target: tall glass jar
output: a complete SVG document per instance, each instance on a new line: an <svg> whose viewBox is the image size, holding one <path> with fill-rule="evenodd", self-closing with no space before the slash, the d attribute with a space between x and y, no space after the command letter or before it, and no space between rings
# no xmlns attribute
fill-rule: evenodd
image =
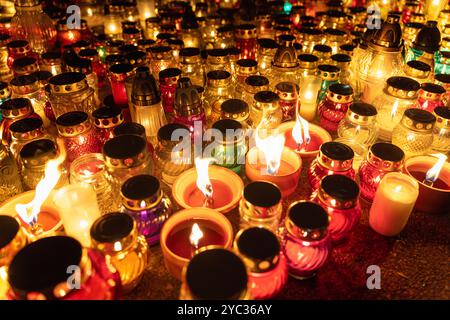
<svg viewBox="0 0 450 320"><path fill-rule="evenodd" d="M433 77L433 73L431 73L431 67L427 64L425 62L413 60L406 63L403 71L404 71L405 76L415 80L421 84L421 83L425 82L429 82Z"/></svg>
<svg viewBox="0 0 450 320"><path fill-rule="evenodd" d="M95 109L95 104L94 89L89 86L86 80L86 76L84 74L76 72L64 72L53 77L49 80L50 88L50 93L49 98L54 114L56 118L65 113L71 111L82 111L91 114Z"/></svg>
<svg viewBox="0 0 450 320"><path fill-rule="evenodd" d="M401 120L393 129L392 138L392 143L402 148L407 158L418 155L422 155L430 150L433 140L433 129L436 122L436 117L431 113L425 110L412 108L405 111Z"/></svg>
<svg viewBox="0 0 450 320"><path fill-rule="evenodd" d="M98 140L102 148L105 142L113 137L113 130L118 126L124 122L124 119L120 109L119 108L101 107L92 112L94 128Z"/></svg>
<svg viewBox="0 0 450 320"><path fill-rule="evenodd" d="M92 126L91 120L86 112L79 111L72 111L63 114L57 118L56 123L59 137L63 140L67 155L67 161L69 164L78 157L87 153L91 153L100 152L103 144L100 140Z"/></svg>
<svg viewBox="0 0 450 320"><path fill-rule="evenodd" d="M220 119L221 105L225 100L233 98L234 91L232 83L231 74L227 71L215 70L207 73L207 78L208 80L203 99L204 107L206 113L207 119L209 126L213 124L216 121Z"/></svg>
<svg viewBox="0 0 450 320"><path fill-rule="evenodd" d="M281 292L288 279L288 270L285 256L281 251L281 245L276 235L272 232L264 228L253 227L239 231L234 242L234 249L246 264L249 270L248 275L250 284L252 299L271 299ZM264 243L264 248L261 247L261 243Z"/></svg>
<svg viewBox="0 0 450 320"><path fill-rule="evenodd" d="M161 94L162 104L165 114L169 115L173 114L175 93L178 80L181 78L182 72L179 68L168 68L163 70L159 74L159 87Z"/></svg>
<svg viewBox="0 0 450 320"><path fill-rule="evenodd" d="M359 203L359 187L357 183L349 177L341 175L330 175L323 178L320 184L319 190L313 199L326 210L330 218L330 223L328 229L330 233L331 240L335 243L339 243L346 239L359 222L361 215L361 209Z"/></svg>
<svg viewBox="0 0 450 320"><path fill-rule="evenodd" d="M243 24L236 27L235 31L236 47L241 51L240 55L241 59L255 59L257 50L257 29L255 25L251 24Z"/></svg>
<svg viewBox="0 0 450 320"><path fill-rule="evenodd" d="M19 159L19 154L24 145L31 141L44 138L51 138L45 131L43 127L43 123L41 119L37 118L27 118L16 121L12 124L9 129L11 133L11 142L9 146L9 149L13 157L18 161Z"/></svg>
<svg viewBox="0 0 450 320"><path fill-rule="evenodd" d="M379 138L384 141L390 141L394 127L400 122L404 112L407 108L413 107L417 99L417 94L420 87L419 83L412 79L404 77L391 77L386 81L386 85L381 95L376 98L373 103L378 112L377 117L377 121L379 128Z"/></svg>
<svg viewBox="0 0 450 320"><path fill-rule="evenodd" d="M16 162L8 151L6 146L0 143L0 173L1 171L0 180L0 203L24 191L23 189Z"/></svg>
<svg viewBox="0 0 450 320"><path fill-rule="evenodd" d="M96 49L84 49L80 50L79 55L81 58L90 60L91 62L92 67L93 71L96 75L98 80L98 85L100 88L104 86L103 85L107 75L107 70L105 65L100 62L100 60L98 52Z"/></svg>
<svg viewBox="0 0 450 320"><path fill-rule="evenodd" d="M277 127L281 124L283 116L282 110L279 106L279 96L275 92L271 91L260 91L254 95L255 103L250 109L249 124L250 127L254 128L258 127L264 120L264 129L273 129Z"/></svg>
<svg viewBox="0 0 450 320"><path fill-rule="evenodd" d="M329 217L326 211L319 205L315 203L307 201L299 201L291 204L288 210L284 224L284 228L281 232L281 242L284 254L287 260L289 274L295 278L300 280L313 277L320 268L325 264L331 253L330 241L328 229L329 223Z"/></svg>
<svg viewBox="0 0 450 320"><path fill-rule="evenodd" d="M255 75L257 74L257 63L255 60L251 59L241 59L236 62L236 68L235 72L233 76L235 84L235 91L237 96L241 95L244 90L245 82L245 81L248 76Z"/></svg>
<svg viewBox="0 0 450 320"><path fill-rule="evenodd" d="M138 235L136 222L130 215L116 212L104 215L98 218L92 225L90 230L90 234L92 242L92 247L103 253L110 261L119 273L124 292L127 293L134 289L140 281L149 261L149 249L144 237Z"/></svg>
<svg viewBox="0 0 450 320"><path fill-rule="evenodd" d="M207 51L206 72L209 73L209 72L218 70L219 71L226 71L230 73L231 75L232 71L230 64L230 60L228 54L228 50L226 49L212 49Z"/></svg>
<svg viewBox="0 0 450 320"><path fill-rule="evenodd" d="M126 80L134 75L134 69L132 65L127 63L120 63L112 65L109 69L109 78L111 86L111 90L113 95L115 104L119 107L123 109L128 107L128 100L126 88L125 84Z"/></svg>
<svg viewBox="0 0 450 320"><path fill-rule="evenodd" d="M172 54L170 46L155 46L150 48L150 55L151 57L149 65L152 74L156 79L161 71L168 68L176 68L176 63Z"/></svg>
<svg viewBox="0 0 450 320"><path fill-rule="evenodd" d="M244 90L240 98L248 104L248 106L252 107L255 103L254 96L257 92L270 90L269 89L269 80L264 76L252 75L254 76L250 76L245 79L245 83Z"/></svg>
<svg viewBox="0 0 450 320"><path fill-rule="evenodd" d="M298 92L298 96L301 102L300 115L305 119L312 122L315 118L317 109L317 97L322 84L322 80L318 73L317 64L319 58L311 54L299 54L298 58L300 65L299 73L300 75L300 88Z"/></svg>
<svg viewBox="0 0 450 320"><path fill-rule="evenodd" d="M121 298L121 287L120 276L107 258L99 251L83 247L78 241L71 237L63 236L53 236L42 238L24 247L13 259L9 267L9 283L11 288L9 292L9 298L16 300L114 300ZM73 280L73 273L66 272L75 266L79 268L81 280L79 289L73 289L68 286ZM30 268L30 264L36 267Z"/></svg>
<svg viewBox="0 0 450 320"><path fill-rule="evenodd" d="M107 169L106 176L113 188L113 194L119 194L122 184L131 177L141 174L152 174L153 168L153 164L149 154L146 140L140 136L129 134L117 136L107 141L103 147L103 153Z"/></svg>
<svg viewBox="0 0 450 320"><path fill-rule="evenodd" d="M265 181L256 181L250 183L244 187L243 194L239 204L240 222L240 230L249 227L264 227L277 234L280 221L282 217L282 212L281 191L275 184Z"/></svg>
<svg viewBox="0 0 450 320"><path fill-rule="evenodd" d="M433 137L432 150L445 154L450 151L450 107L438 107L434 109L434 114L436 118L436 122L433 131Z"/></svg>
<svg viewBox="0 0 450 320"><path fill-rule="evenodd" d="M443 99L446 91L442 86L435 84L426 82L428 83L422 83L420 88L418 92L418 98L415 107L431 112L433 112L436 107L445 106Z"/></svg>
<svg viewBox="0 0 450 320"><path fill-rule="evenodd" d="M376 118L377 112L374 106L372 105L361 102L354 102L349 107L345 117L340 122L337 129L338 136L342 138L347 138L368 146L372 145L376 140L378 136L378 126L376 122Z"/></svg>
<svg viewBox="0 0 450 320"><path fill-rule="evenodd" d="M137 223L137 229L140 235L143 235L149 245L154 245L159 242L160 234L163 225L169 218L173 211L171 200L164 193L161 189L159 180L153 176L149 175L137 175L125 181L121 188L121 194L122 202L121 211L130 215Z"/></svg>
<svg viewBox="0 0 450 320"><path fill-rule="evenodd" d="M180 68L182 71L182 76L190 78L191 81L194 85L203 86L206 84L206 75L205 68L202 62L200 54L200 48L195 48L188 47L181 49L180 54L181 61L180 64Z"/></svg>
<svg viewBox="0 0 450 320"><path fill-rule="evenodd" d="M339 67L332 65L325 64L323 65L319 65L318 68L318 75L321 79L321 83L320 88L318 92L317 99L317 105L318 105L326 98L329 87L333 84L338 83L340 76L340 71Z"/></svg>
<svg viewBox="0 0 450 320"><path fill-rule="evenodd" d="M267 38L257 38L258 49L257 53L258 71L263 77L270 68L275 55L277 48L278 50L278 45L275 40Z"/></svg>
<svg viewBox="0 0 450 320"><path fill-rule="evenodd" d="M348 146L342 143L333 141L334 142L327 142L322 144L320 148L319 153L311 165L308 172L308 181L313 191L319 189L322 178L329 175L344 175L352 179L355 179L355 172L353 165L354 151Z"/></svg>
<svg viewBox="0 0 450 320"><path fill-rule="evenodd" d="M349 85L339 83L335 83L330 85L327 93L327 97L319 104L318 109L319 114L320 118L320 125L327 130L331 132L336 132L341 121L345 116L347 112L349 107L353 102L353 88Z"/></svg>
<svg viewBox="0 0 450 320"><path fill-rule="evenodd" d="M295 118L296 108L299 107L301 111L301 106L299 105L298 94L300 88L297 84L290 82L281 82L276 85L275 89L275 93L277 93L280 98L279 104L281 108L283 113L283 117L282 121L289 121Z"/></svg>
<svg viewBox="0 0 450 320"><path fill-rule="evenodd" d="M30 142L24 145L19 154L21 163L21 173L24 190L34 190L39 182L44 178L46 165L49 161L57 158L59 152L54 142L48 139L38 139ZM68 184L68 173L63 162L58 168L61 172L61 175L56 186L58 188Z"/></svg>

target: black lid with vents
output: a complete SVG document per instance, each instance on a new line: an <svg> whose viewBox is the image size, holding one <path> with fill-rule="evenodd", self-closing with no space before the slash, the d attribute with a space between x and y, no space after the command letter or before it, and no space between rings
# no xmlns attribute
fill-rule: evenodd
<svg viewBox="0 0 450 320"><path fill-rule="evenodd" d="M134 223L133 219L130 215L123 213L117 212L109 213L105 215L100 216L92 225L90 231L90 235L95 242L104 243L110 243L118 241L124 238L130 234L133 228Z"/></svg>

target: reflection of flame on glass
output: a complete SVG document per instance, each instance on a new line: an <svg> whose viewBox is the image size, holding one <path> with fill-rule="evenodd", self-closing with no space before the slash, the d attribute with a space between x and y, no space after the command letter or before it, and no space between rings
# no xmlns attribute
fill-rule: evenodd
<svg viewBox="0 0 450 320"><path fill-rule="evenodd" d="M431 169L427 171L425 179L423 182L424 183L430 186L432 186L435 181L436 181L445 162L447 158L447 156L442 154L433 154L431 155L438 158L438 160L436 163Z"/></svg>
<svg viewBox="0 0 450 320"><path fill-rule="evenodd" d="M394 192L400 193L402 190L403 189L402 186L397 186L394 188Z"/></svg>
<svg viewBox="0 0 450 320"><path fill-rule="evenodd" d="M62 140L58 139L57 144L58 144L59 154L57 158L48 161L45 168L45 174L43 179L36 186L34 199L30 202L26 204L17 204L15 208L21 219L32 227L36 225L39 213L42 205L48 197L51 192L55 187L59 180L61 173L59 168L65 159L66 155L65 149Z"/></svg>
<svg viewBox="0 0 450 320"><path fill-rule="evenodd" d="M398 100L395 100L394 105L393 105L390 113L391 117L392 120L395 116L396 116L398 108L399 102L398 104Z"/></svg>
<svg viewBox="0 0 450 320"><path fill-rule="evenodd" d="M198 248L199 244L201 238L203 238L203 233L197 223L194 223L192 227L191 233L189 239L191 244L194 248Z"/></svg>
<svg viewBox="0 0 450 320"><path fill-rule="evenodd" d="M195 164L197 173L197 177L196 184L198 188L204 195L206 200L204 205L208 207L211 203L213 194L213 189L212 184L209 178L208 172L209 164L215 159L209 158L201 158L197 157L195 160Z"/></svg>
<svg viewBox="0 0 450 320"><path fill-rule="evenodd" d="M284 147L285 139L284 135L280 134L270 135L267 138L263 139L260 136L259 126L256 130L255 139L256 144L257 148L263 152L266 164L267 174L272 175L276 175L279 169L281 160L282 152Z"/></svg>
<svg viewBox="0 0 450 320"><path fill-rule="evenodd" d="M306 146L310 143L311 139L309 131L309 125L308 121L304 119L298 114L297 113L296 122L292 130L292 136L295 141L297 144L298 148L305 149Z"/></svg>

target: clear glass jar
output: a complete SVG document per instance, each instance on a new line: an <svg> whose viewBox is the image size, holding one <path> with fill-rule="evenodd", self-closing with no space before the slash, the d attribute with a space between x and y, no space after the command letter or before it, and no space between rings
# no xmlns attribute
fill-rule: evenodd
<svg viewBox="0 0 450 320"><path fill-rule="evenodd" d="M24 145L31 141L40 139L45 138L51 139L51 136L46 133L43 127L43 123L41 119L37 118L26 118L17 121L12 124L9 129L11 133L11 142L9 146L9 150L16 161L19 162L19 154Z"/></svg>
<svg viewBox="0 0 450 320"><path fill-rule="evenodd" d="M244 187L243 194L239 204L240 222L240 229L244 229L250 227L264 227L277 234L282 214L281 190L274 184L266 181L256 181L250 183Z"/></svg>
<svg viewBox="0 0 450 320"><path fill-rule="evenodd" d="M299 63L297 59L297 55L294 46L295 37L289 35L285 35L289 39L284 40L285 46L278 48L275 55L270 69L266 75L269 80L271 88L275 88L278 83L283 82L292 82L299 85L300 80L299 67Z"/></svg>
<svg viewBox="0 0 450 320"><path fill-rule="evenodd" d="M231 74L232 73L232 69L230 63L230 61L227 49L212 49L207 51L206 70L207 74L212 71L226 71L230 73Z"/></svg>
<svg viewBox="0 0 450 320"><path fill-rule="evenodd" d="M24 57L16 59L15 60L12 66L14 76L27 75L32 73L38 70L39 68L38 62L37 58L31 57Z"/></svg>
<svg viewBox="0 0 450 320"><path fill-rule="evenodd" d="M0 203L14 196L23 192L23 189L17 166L17 163L8 151L6 146L0 143L0 199Z"/></svg>
<svg viewBox="0 0 450 320"><path fill-rule="evenodd" d="M359 186L354 180L346 176L340 175L328 175L322 179L317 193L313 196L313 200L324 208L327 212L330 218L330 223L328 229L332 242L339 244L349 236L351 232L358 224L362 213L359 202Z"/></svg>
<svg viewBox="0 0 450 320"><path fill-rule="evenodd" d="M229 119L233 120L238 121L243 129L248 128L249 110L249 105L245 101L238 99L230 99L223 102L221 106L221 119Z"/></svg>
<svg viewBox="0 0 450 320"><path fill-rule="evenodd" d="M49 81L50 87L50 93L49 98L55 117L57 118L61 115L67 112L76 110L85 112L90 115L96 109L95 102L94 89L89 86L87 82L86 77L84 74L76 72L65 72L51 78Z"/></svg>
<svg viewBox="0 0 450 320"><path fill-rule="evenodd" d="M279 294L288 280L288 271L286 259L283 253L281 253L281 245L276 235L272 232L264 228L256 227L252 227L247 229L239 231L234 242L234 249L246 264L249 270L248 274L251 291L251 295L253 299L271 299ZM261 243L266 244L261 249Z"/></svg>
<svg viewBox="0 0 450 320"><path fill-rule="evenodd" d="M232 80L231 75L228 71L219 70L215 70L207 73L207 84L203 98L203 106L206 112L207 121L209 127L215 122L220 119L221 113L221 104L226 100L233 98L234 93Z"/></svg>
<svg viewBox="0 0 450 320"><path fill-rule="evenodd" d="M156 38L160 31L160 23L161 19L158 17L150 17L145 20L145 36L147 39L151 39L156 40Z"/></svg>
<svg viewBox="0 0 450 320"><path fill-rule="evenodd" d="M189 47L202 48L203 46L203 41L201 35L200 29L198 27L198 23L196 27L192 26L184 26L186 27L181 30L181 39L183 42L185 47Z"/></svg>
<svg viewBox="0 0 450 320"><path fill-rule="evenodd" d="M322 44L316 44L313 49L312 54L318 57L319 59L318 63L319 65L324 64L330 64L331 62L332 49L330 46Z"/></svg>
<svg viewBox="0 0 450 320"><path fill-rule="evenodd" d="M443 99L446 91L442 86L432 83L426 83L422 83L420 88L418 92L418 98L415 107L431 112L433 112L436 107L445 106Z"/></svg>
<svg viewBox="0 0 450 320"><path fill-rule="evenodd" d="M318 75L321 80L320 88L318 92L317 99L317 106L326 98L329 87L333 84L338 83L340 76L340 68L334 65L323 64L318 66Z"/></svg>
<svg viewBox="0 0 450 320"><path fill-rule="evenodd" d="M81 58L90 60L91 62L93 72L96 74L98 82L98 88L102 88L104 84L104 82L107 76L107 70L105 65L100 62L100 60L98 52L96 49L92 49L88 48L90 49L83 49L78 53Z"/></svg>
<svg viewBox="0 0 450 320"><path fill-rule="evenodd" d="M0 33L0 80L3 81L8 82L12 79L13 75L13 71L9 68L8 63L8 56L9 56L7 44L11 40L11 36L7 34L2 33L1 35Z"/></svg>
<svg viewBox="0 0 450 320"><path fill-rule="evenodd" d="M321 43L323 37L323 33L321 30L313 28L302 28L299 34L300 40L303 46L303 52L308 54L312 54L314 46Z"/></svg>
<svg viewBox="0 0 450 320"><path fill-rule="evenodd" d="M429 82L431 81L433 77L433 73L431 73L431 67L427 64L425 62L413 60L408 62L407 62L404 67L403 72L405 76L415 80L420 83Z"/></svg>
<svg viewBox="0 0 450 320"><path fill-rule="evenodd" d="M275 92L271 91L260 91L254 95L255 102L250 110L249 122L249 126L253 128L257 128L261 124L263 124L264 129L274 129L280 125L282 121L283 115L282 110L279 105L279 96Z"/></svg>
<svg viewBox="0 0 450 320"><path fill-rule="evenodd" d="M7 46L9 54L7 62L9 68L13 69L12 68L14 61L23 57L29 57L36 58L36 60L39 56L34 52L33 52L29 42L25 40L13 40L9 42L8 41Z"/></svg>
<svg viewBox="0 0 450 320"><path fill-rule="evenodd" d="M357 85L352 70L350 69L351 57L351 56L346 54L340 53L336 54L335 54L330 57L331 63L335 65L341 69L340 75L339 82L343 84L347 84L353 86L351 87L356 87Z"/></svg>
<svg viewBox="0 0 450 320"><path fill-rule="evenodd" d="M319 205L315 203L307 201L299 201L291 204L288 209L286 218L284 223L284 227L280 232L281 243L287 262L289 274L293 277L301 280L313 277L320 268L325 265L331 253L330 239L328 230L329 222L329 217L326 211Z"/></svg>
<svg viewBox="0 0 450 320"><path fill-rule="evenodd" d="M225 49L233 47L236 45L234 35L234 26L229 24L227 25L221 26L216 29L217 35L217 41L213 44L214 48Z"/></svg>
<svg viewBox="0 0 450 320"><path fill-rule="evenodd" d="M22 148L19 154L21 163L21 174L24 190L34 190L39 182L44 178L46 165L49 161L57 158L60 151L57 150L57 147L53 141L48 139L38 139L40 140L35 140L28 143ZM68 173L63 162L59 167L61 174L56 186L58 188L68 184Z"/></svg>
<svg viewBox="0 0 450 320"><path fill-rule="evenodd" d="M378 136L378 126L376 122L376 118L377 112L374 106L372 105L361 102L354 102L349 107L345 117L339 123L337 130L338 137L347 138L368 146L372 145L376 140Z"/></svg>
<svg viewBox="0 0 450 320"><path fill-rule="evenodd" d="M159 87L161 94L162 104L164 111L166 115L173 115L174 109L174 105L175 93L178 80L182 77L182 70L175 68L169 68L165 69L159 73Z"/></svg>
<svg viewBox="0 0 450 320"><path fill-rule="evenodd" d="M339 29L326 28L324 31L325 38L326 40L326 44L331 47L333 55L338 53L339 51L339 47L342 45L347 43L349 39L348 40L348 35L346 31Z"/></svg>
<svg viewBox="0 0 450 320"><path fill-rule="evenodd" d="M450 151L450 107L438 107L434 109L434 114L436 118L436 122L433 131L433 137L432 150L445 154Z"/></svg>
<svg viewBox="0 0 450 320"><path fill-rule="evenodd" d="M170 198L166 196L161 189L159 180L153 176L149 175L137 175L125 181L121 189L121 194L122 202L121 211L130 215L137 223L137 229L140 235L143 235L149 245L154 245L158 243L160 238L160 232L163 225L173 212L173 208Z"/></svg>
<svg viewBox="0 0 450 320"><path fill-rule="evenodd" d="M350 106L353 102L353 88L349 85L339 83L335 83L330 85L328 90L326 99L321 102L318 107L318 110L320 118L320 125L324 128L330 132L336 132L341 121L345 116Z"/></svg>
<svg viewBox="0 0 450 320"><path fill-rule="evenodd" d="M241 95L244 90L245 82L246 78L252 75L257 75L257 65L258 65L256 61L252 59L241 59L236 62L236 67L234 75L233 73L233 77L235 84L235 92L237 96Z"/></svg>
<svg viewBox="0 0 450 320"><path fill-rule="evenodd" d="M402 148L407 158L426 153L430 150L433 140L433 129L436 122L436 117L431 113L425 110L412 108L405 111L401 120L392 131L392 143Z"/></svg>
<svg viewBox="0 0 450 320"><path fill-rule="evenodd" d="M67 18L63 18L58 21L56 25L57 33L57 40L60 47L62 51L64 47L69 47L81 39L81 34L80 29L69 29L68 24L68 20Z"/></svg>
<svg viewBox="0 0 450 320"><path fill-rule="evenodd" d="M168 46L155 46L150 48L150 53L151 57L149 65L152 74L156 79L161 71L168 68L176 68L177 64L172 54L172 49Z"/></svg>
<svg viewBox="0 0 450 320"><path fill-rule="evenodd" d="M245 79L245 83L244 90L240 98L241 99L247 103L250 108L255 104L254 95L259 92L261 91L265 91L269 90L269 81L265 76L261 76L255 75L254 76L250 76Z"/></svg>
<svg viewBox="0 0 450 320"><path fill-rule="evenodd" d="M60 52L54 51L49 51L42 54L40 62L40 70L47 71L51 72L54 76L63 72L62 63L62 57Z"/></svg>
<svg viewBox="0 0 450 320"><path fill-rule="evenodd" d="M236 47L240 50L241 54L240 55L241 59L256 59L257 45L257 30L256 25L250 24L242 24L237 26L235 30Z"/></svg>
<svg viewBox="0 0 450 320"><path fill-rule="evenodd" d="M206 83L206 75L205 68L200 55L200 48L193 48L187 47L180 50L180 56L181 60L180 64L180 68L182 71L182 76L190 78L192 84L204 87Z"/></svg>
<svg viewBox="0 0 450 320"><path fill-rule="evenodd" d="M300 68L299 72L300 76L300 88L298 92L298 96L301 104L300 109L300 115L305 119L312 122L315 118L317 109L317 97L322 84L322 80L319 75L317 67L318 57L311 54L299 54L298 59L300 64Z"/></svg>
<svg viewBox="0 0 450 320"><path fill-rule="evenodd" d="M276 41L272 39L266 38L258 38L257 41L258 49L257 53L258 71L262 76L265 76L271 66L272 61L274 58L278 45Z"/></svg>
<svg viewBox="0 0 450 320"><path fill-rule="evenodd" d="M374 100L373 103L378 112L377 117L377 121L379 128L379 138L384 141L390 141L391 139L393 129L400 121L406 109L414 106L420 86L418 82L412 79L404 77L391 77L386 81L386 85L381 95Z"/></svg>
<svg viewBox="0 0 450 320"><path fill-rule="evenodd" d="M124 292L127 293L133 290L140 281L149 261L149 249L144 237L139 235L137 229L136 222L130 215L116 212L104 215L98 218L91 227L90 232L92 243L92 247L103 253L110 261L119 273Z"/></svg>
<svg viewBox="0 0 450 320"><path fill-rule="evenodd" d="M322 178L329 175L344 175L352 179L355 179L355 171L353 167L354 151L348 145L334 141L324 143L321 145L319 153L316 158L311 164L308 173L308 181L313 191L319 189Z"/></svg>

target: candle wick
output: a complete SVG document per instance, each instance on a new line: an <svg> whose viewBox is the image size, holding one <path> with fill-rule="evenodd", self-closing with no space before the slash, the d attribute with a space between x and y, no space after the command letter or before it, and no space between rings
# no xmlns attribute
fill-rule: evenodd
<svg viewBox="0 0 450 320"><path fill-rule="evenodd" d="M35 222L29 226L31 227L30 229L31 233L35 236L37 236L41 235L44 231L43 227L39 224L39 223Z"/></svg>
<svg viewBox="0 0 450 320"><path fill-rule="evenodd" d="M424 179L423 182L425 185L432 187L434 183L434 181L429 179Z"/></svg>
<svg viewBox="0 0 450 320"><path fill-rule="evenodd" d="M204 201L203 203L203 207L209 208L213 208L214 206L214 201L212 197L208 196L206 196Z"/></svg>

